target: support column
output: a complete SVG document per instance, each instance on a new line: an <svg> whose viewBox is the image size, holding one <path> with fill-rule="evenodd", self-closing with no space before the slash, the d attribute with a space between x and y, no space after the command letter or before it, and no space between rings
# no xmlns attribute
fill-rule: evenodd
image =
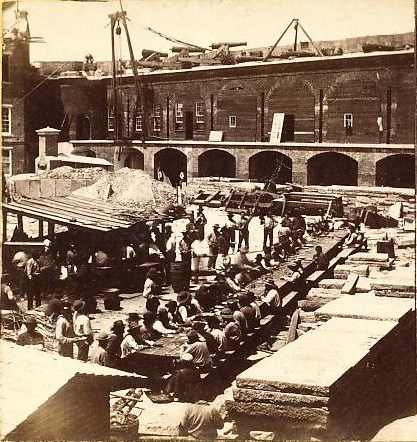
<svg viewBox="0 0 417 442"><path fill-rule="evenodd" d="M38 234L39 238L43 238L44 234L44 231L43 220L39 220L38 223Z"/></svg>
<svg viewBox="0 0 417 442"><path fill-rule="evenodd" d="M230 151L235 156L236 160L236 178L247 180L249 179L249 160L250 156L254 153L252 150L242 148L242 149L237 148Z"/></svg>
<svg viewBox="0 0 417 442"><path fill-rule="evenodd" d="M145 145L143 150L144 158L144 171L152 177L154 177L154 149L150 147Z"/></svg>
<svg viewBox="0 0 417 442"><path fill-rule="evenodd" d="M3 210L2 216L3 222L3 226L2 224L3 230L3 236L2 234L3 243L7 241L7 220L8 212L5 210Z"/></svg>
<svg viewBox="0 0 417 442"><path fill-rule="evenodd" d="M198 171L198 159L200 152L201 154L200 149L194 148L188 150L188 152L184 152L187 154L187 182L189 182L194 178L199 176Z"/></svg>
<svg viewBox="0 0 417 442"><path fill-rule="evenodd" d="M301 151L298 152L294 151L291 157L292 159L292 183L302 185L307 185L307 179L308 181L307 172L307 159L308 157L305 152Z"/></svg>
<svg viewBox="0 0 417 442"><path fill-rule="evenodd" d="M358 162L358 186L376 186L376 161L375 154L371 153L372 152L368 152L359 155Z"/></svg>
<svg viewBox="0 0 417 442"><path fill-rule="evenodd" d="M23 229L23 216L20 214L18 214L17 217L17 226L19 231L21 232L25 231Z"/></svg>
<svg viewBox="0 0 417 442"><path fill-rule="evenodd" d="M48 237L51 241L53 239L55 232L55 224L51 222L48 222Z"/></svg>

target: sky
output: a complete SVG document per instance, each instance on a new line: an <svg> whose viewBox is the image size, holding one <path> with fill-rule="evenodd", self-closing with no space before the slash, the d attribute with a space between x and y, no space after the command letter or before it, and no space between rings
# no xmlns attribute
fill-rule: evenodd
<svg viewBox="0 0 417 442"><path fill-rule="evenodd" d="M136 59L140 59L142 48L171 53L170 48L175 44L145 30L150 27L162 33L193 44L208 47L211 43L226 41L247 41L247 48L272 46L293 18L298 18L313 40L331 40L359 36L410 32L414 30L414 0L122 0L129 19L128 25ZM111 60L110 28L108 15L120 10L119 1L47 1L19 1L19 9L28 11L30 29L32 37L43 37L45 43L32 43L31 48L31 61L55 61L81 60L90 52L96 61ZM121 44L121 52L124 59L129 59L127 44L124 38ZM280 44L291 44L295 33L291 32ZM7 13L2 17L6 26Z"/></svg>

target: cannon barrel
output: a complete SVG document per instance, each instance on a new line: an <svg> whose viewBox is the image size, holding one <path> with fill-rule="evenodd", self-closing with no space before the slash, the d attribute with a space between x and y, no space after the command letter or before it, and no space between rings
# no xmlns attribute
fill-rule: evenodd
<svg viewBox="0 0 417 442"><path fill-rule="evenodd" d="M188 51L189 53L193 53L204 52L206 51L202 48L194 47L187 47L177 46L173 46L171 49L172 52L176 52L178 53L184 51Z"/></svg>
<svg viewBox="0 0 417 442"><path fill-rule="evenodd" d="M230 47L245 46L247 45L247 42L221 42L219 43L213 43L210 45L212 49L217 49L221 47L226 45Z"/></svg>
<svg viewBox="0 0 417 442"><path fill-rule="evenodd" d="M146 58L154 54L159 56L162 57L168 57L168 55L167 53L163 53L161 52L148 49L143 49L142 52L142 57L145 58Z"/></svg>

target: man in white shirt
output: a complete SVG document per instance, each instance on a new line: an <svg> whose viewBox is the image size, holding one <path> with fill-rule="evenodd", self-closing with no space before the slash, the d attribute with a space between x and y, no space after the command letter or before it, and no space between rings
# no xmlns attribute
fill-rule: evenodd
<svg viewBox="0 0 417 442"><path fill-rule="evenodd" d="M78 349L78 353L77 360L87 361L88 357L89 347L94 340L90 319L89 318L85 311L85 307L86 303L80 300L76 300L73 304L73 323L74 331L76 336L85 338L84 340L80 340L76 342Z"/></svg>

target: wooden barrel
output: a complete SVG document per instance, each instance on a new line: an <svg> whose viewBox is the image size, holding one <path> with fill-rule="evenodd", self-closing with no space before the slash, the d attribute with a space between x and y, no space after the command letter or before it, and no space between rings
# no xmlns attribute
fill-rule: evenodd
<svg viewBox="0 0 417 442"><path fill-rule="evenodd" d="M184 262L179 262L171 263L170 267L171 281L172 287L175 293L178 293L184 290L189 290L190 285L191 273L191 264L188 260Z"/></svg>
<svg viewBox="0 0 417 442"><path fill-rule="evenodd" d="M110 428L110 441L134 441L138 440L139 421L135 423L131 423L115 427L115 426Z"/></svg>
<svg viewBox="0 0 417 442"><path fill-rule="evenodd" d="M120 290L117 288L109 288L103 290L104 300L104 305L107 311L108 310L119 310L120 308L120 297L119 299Z"/></svg>

